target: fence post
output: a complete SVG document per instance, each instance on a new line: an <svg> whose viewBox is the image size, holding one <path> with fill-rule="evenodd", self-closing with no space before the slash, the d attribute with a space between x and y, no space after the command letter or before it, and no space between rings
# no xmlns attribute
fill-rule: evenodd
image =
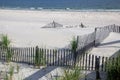
<svg viewBox="0 0 120 80"><path fill-rule="evenodd" d="M97 28L95 28L95 32L94 39L94 45L96 48L96 40Z"/></svg>
<svg viewBox="0 0 120 80"><path fill-rule="evenodd" d="M74 66L75 68L76 64L77 52L75 51L73 52L74 56Z"/></svg>
<svg viewBox="0 0 120 80"><path fill-rule="evenodd" d="M35 60L34 65L37 66L38 66L39 60L39 50L38 46L36 46L35 51Z"/></svg>
<svg viewBox="0 0 120 80"><path fill-rule="evenodd" d="M100 62L99 57L98 59L96 55L95 60L95 66L96 76L96 80L101 80L99 70L99 64Z"/></svg>
<svg viewBox="0 0 120 80"><path fill-rule="evenodd" d="M120 33L120 26L117 28L119 28L118 33Z"/></svg>
<svg viewBox="0 0 120 80"><path fill-rule="evenodd" d="M79 37L78 35L76 40L77 42L77 49L79 45L79 43L78 45L79 41Z"/></svg>
<svg viewBox="0 0 120 80"><path fill-rule="evenodd" d="M77 37L76 42L77 46L76 44L76 48L77 49L73 50L74 58L74 67L76 65L77 57L78 50L77 52L78 47L79 37L78 35Z"/></svg>
<svg viewBox="0 0 120 80"><path fill-rule="evenodd" d="M73 50L74 58L74 68L76 65L77 57L78 51L77 50L78 48L79 36L77 36L76 43L76 48L77 49Z"/></svg>

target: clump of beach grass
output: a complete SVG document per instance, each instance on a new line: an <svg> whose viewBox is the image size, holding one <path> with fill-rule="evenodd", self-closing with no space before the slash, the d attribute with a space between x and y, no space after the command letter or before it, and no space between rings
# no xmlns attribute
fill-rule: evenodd
<svg viewBox="0 0 120 80"><path fill-rule="evenodd" d="M107 62L107 80L120 80L120 54L117 58L111 59Z"/></svg>
<svg viewBox="0 0 120 80"><path fill-rule="evenodd" d="M78 46L77 41L75 37L74 36L71 42L70 41L71 50L74 52L76 52Z"/></svg>
<svg viewBox="0 0 120 80"><path fill-rule="evenodd" d="M73 58L74 62L74 67L76 64L77 52L78 45L77 40L74 36L70 44L72 53L73 53L74 59Z"/></svg>
<svg viewBox="0 0 120 80"><path fill-rule="evenodd" d="M43 49L40 49L40 51L37 45L36 49L35 58L35 66L37 67L46 65L45 64L45 57Z"/></svg>
<svg viewBox="0 0 120 80"><path fill-rule="evenodd" d="M11 42L7 35L2 34L1 41L1 46L7 48L9 47Z"/></svg>
<svg viewBox="0 0 120 80"><path fill-rule="evenodd" d="M8 36L6 35L2 35L1 40L1 47L5 48L4 49L4 52L6 57L6 61L9 63L11 60L12 54L12 50L10 50L10 47L9 49L11 41L10 40Z"/></svg>
<svg viewBox="0 0 120 80"><path fill-rule="evenodd" d="M80 80L81 76L82 78L81 69L77 66L76 66L72 69L69 68L64 70L64 76L59 80Z"/></svg>
<svg viewBox="0 0 120 80"><path fill-rule="evenodd" d="M9 80L9 78L7 74L6 74L4 78L4 80Z"/></svg>
<svg viewBox="0 0 120 80"><path fill-rule="evenodd" d="M9 73L9 80L13 80L14 68L14 66L10 66Z"/></svg>
<svg viewBox="0 0 120 80"><path fill-rule="evenodd" d="M18 74L19 72L20 66L17 64L16 68L17 72Z"/></svg>

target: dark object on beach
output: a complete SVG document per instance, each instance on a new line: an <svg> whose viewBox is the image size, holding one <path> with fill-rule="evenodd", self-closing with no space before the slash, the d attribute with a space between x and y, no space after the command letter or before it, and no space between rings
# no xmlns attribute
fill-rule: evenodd
<svg viewBox="0 0 120 80"><path fill-rule="evenodd" d="M82 22L80 26L81 28L85 28L85 24L84 26Z"/></svg>
<svg viewBox="0 0 120 80"><path fill-rule="evenodd" d="M43 28L59 28L63 27L63 25L58 23L54 21L42 27Z"/></svg>

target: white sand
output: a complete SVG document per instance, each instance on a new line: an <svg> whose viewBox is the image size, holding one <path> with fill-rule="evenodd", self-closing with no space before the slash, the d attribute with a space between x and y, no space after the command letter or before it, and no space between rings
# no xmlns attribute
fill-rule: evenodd
<svg viewBox="0 0 120 80"><path fill-rule="evenodd" d="M68 46L73 36L79 35L88 34L94 31L94 29L93 27L103 26L111 24L120 24L120 12L76 12L58 11L34 11L16 10L0 10L0 34L7 34L10 38L12 42L12 45L15 46L20 47L35 46L37 45L41 47L56 48L63 48ZM64 29L66 28L60 29L43 29L39 28L42 27L47 24L53 21L53 20L64 25L64 27L67 26L71 25L72 26L80 25L81 21L84 25L91 27L90 28L84 29L79 28L73 29Z"/></svg>
<svg viewBox="0 0 120 80"><path fill-rule="evenodd" d="M97 55L98 56L112 57L118 55L118 51L120 51L120 33L114 33L112 32L110 34L103 42L101 42L101 44L98 47L93 48L93 50L90 52L90 54ZM119 53L120 53L120 52Z"/></svg>
<svg viewBox="0 0 120 80"><path fill-rule="evenodd" d="M15 10L0 10L0 34L8 34L12 42L12 44L11 45L19 47L28 46L34 46L39 45L37 46L44 47L55 48L55 47L59 48L63 48L69 45L70 42L73 36L88 34L94 31L94 27L104 26L112 24L120 25L120 12L78 12L52 11L33 11ZM116 43L115 43L107 45L103 45L93 49L91 52L91 54L103 56L107 56L107 57L111 56L117 51L120 49L120 43L118 42ZM64 28L60 29L43 29L39 28L47 24L53 20L64 25L65 26L71 25L74 26L79 25L81 22L86 25L90 27L89 28L83 29L79 28L69 29ZM27 65L22 65L21 63L20 74L24 75L23 78L27 77L32 74L40 70L36 69L34 69ZM111 33L109 37L102 42L103 43L101 44L110 42L119 41L120 39L120 34L115 33ZM40 80L47 80L46 75ZM2 65L0 62L0 67L5 65ZM15 77L18 78L16 73ZM58 72L60 71L59 69ZM17 80L16 78L15 80ZM49 75L48 76L49 78Z"/></svg>
<svg viewBox="0 0 120 80"><path fill-rule="evenodd" d="M64 48L68 46L73 37L74 36L88 34L94 31L94 28L92 27L104 26L112 24L120 25L120 12L79 12L55 11L35 11L17 10L2 10L1 8L0 13L0 34L7 34L10 38L12 43L11 45L19 47L35 46L38 45L39 47L54 48ZM88 28L83 29L79 28L74 28L65 29L67 28L57 29L46 29L40 28L47 24L53 21L53 20L64 25L64 27L67 26L71 25L73 26L80 25L81 22L85 25L90 27Z"/></svg>
<svg viewBox="0 0 120 80"><path fill-rule="evenodd" d="M51 78L55 78L55 76L62 76L64 72L63 69L64 68L58 67L53 66L44 68L45 69L41 68L37 69L38 68L34 68L34 66L31 66L26 64L22 64L18 63L19 64L11 62L9 65L6 65L6 63L2 63L0 60L0 80L1 80L6 77L5 76L7 73L9 77L9 75L10 67L13 66L14 67L13 80L21 80L25 79L30 80L54 80ZM16 70L17 65L19 65L19 72L17 72L17 68Z"/></svg>
<svg viewBox="0 0 120 80"><path fill-rule="evenodd" d="M8 26L10 27L3 27L7 29L1 30L5 32L1 32L2 35L2 33L4 34L8 34L8 35L10 38L12 43L11 45L19 47L25 47L36 46L38 45L39 47L56 48L54 47L59 48L63 48L67 46L69 45L67 44L70 44L71 39L72 41L73 36L79 35L88 34L94 31L93 29L89 30L91 29L72 29L74 30L70 29L42 29L38 27L34 28L34 27L14 27Z"/></svg>
<svg viewBox="0 0 120 80"><path fill-rule="evenodd" d="M0 21L2 21L4 23L8 22L7 25L16 26L18 26L18 23L20 24L19 27L20 25L29 26L34 26L32 27L38 26L40 27L46 24L47 23L52 22L50 21L54 20L64 25L78 25L82 22L86 25L93 27L102 26L103 26L111 24L120 24L120 19L119 21L120 16L120 12L74 12L70 11L72 12L62 11L34 11L18 10L0 10ZM10 23L14 23L12 24ZM1 25L3 25L2 23Z"/></svg>
<svg viewBox="0 0 120 80"><path fill-rule="evenodd" d="M59 12L41 11L29 11L11 10L0 10L0 33L3 34L8 34L12 42L12 45L15 46L19 47L24 46L24 47L31 46L35 46L37 45L41 47L58 48L63 48L69 45L70 42L73 36L79 35L86 34L93 32L93 29L60 29L42 29L39 27L41 27L47 24L53 20L58 21L60 23L67 24L69 22L68 20L74 21L72 20L79 21L74 19L70 19L72 13L69 14L68 12ZM62 22L58 20L62 20L64 22Z"/></svg>

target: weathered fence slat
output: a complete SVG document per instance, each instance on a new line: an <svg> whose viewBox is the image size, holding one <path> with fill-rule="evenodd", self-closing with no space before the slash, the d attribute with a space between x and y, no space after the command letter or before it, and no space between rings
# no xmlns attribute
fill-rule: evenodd
<svg viewBox="0 0 120 80"><path fill-rule="evenodd" d="M46 61L48 67L49 62L49 49L47 49L47 59L46 57L47 61L47 63Z"/></svg>
<svg viewBox="0 0 120 80"><path fill-rule="evenodd" d="M84 71L84 63L85 59L84 61L85 55L84 53L83 56L83 68L82 68Z"/></svg>
<svg viewBox="0 0 120 80"><path fill-rule="evenodd" d="M62 55L62 48L60 51L61 56L60 61L60 65L63 66L62 62L63 64Z"/></svg>
<svg viewBox="0 0 120 80"><path fill-rule="evenodd" d="M88 70L90 70L91 64L90 65L91 59L91 55L89 55L89 61L88 66Z"/></svg>
<svg viewBox="0 0 120 80"><path fill-rule="evenodd" d="M88 58L86 53L85 56L86 57L85 60L86 58L85 65L85 70L88 70L87 66L89 66L87 64L88 60L87 62Z"/></svg>
<svg viewBox="0 0 120 80"><path fill-rule="evenodd" d="M104 71L104 57L102 57L102 62L101 67L102 69L100 70Z"/></svg>
<svg viewBox="0 0 120 80"><path fill-rule="evenodd" d="M67 65L66 64L66 60L65 53L65 49L63 49L63 63L64 65L63 66Z"/></svg>
<svg viewBox="0 0 120 80"><path fill-rule="evenodd" d="M108 58L107 56L105 59L105 72L107 70Z"/></svg>
<svg viewBox="0 0 120 80"><path fill-rule="evenodd" d="M52 59L51 56L51 50L49 48L49 65L51 66Z"/></svg>
<svg viewBox="0 0 120 80"><path fill-rule="evenodd" d="M94 65L94 55L92 55L92 66L91 67L93 71L94 69L93 70Z"/></svg>
<svg viewBox="0 0 120 80"><path fill-rule="evenodd" d="M52 51L53 55L53 59L52 63L53 61L53 67L54 65L55 59L54 61L55 56L54 49Z"/></svg>

